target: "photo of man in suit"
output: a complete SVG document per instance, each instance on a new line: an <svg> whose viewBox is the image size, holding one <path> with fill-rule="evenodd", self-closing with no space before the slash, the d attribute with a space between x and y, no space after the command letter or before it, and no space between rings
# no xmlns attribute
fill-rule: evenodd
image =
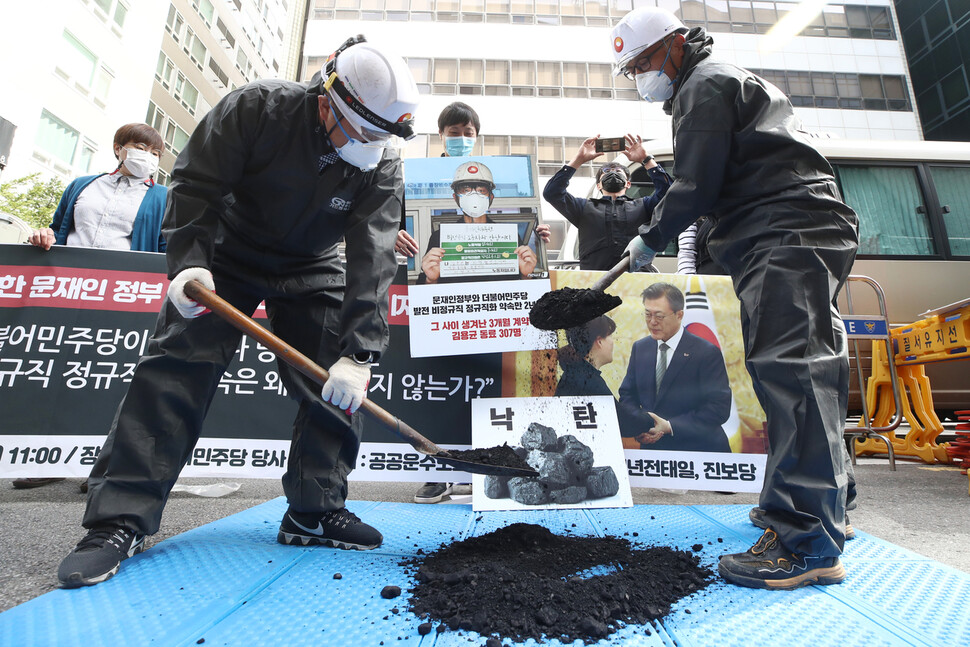
<svg viewBox="0 0 970 647"><path fill-rule="evenodd" d="M729 418L732 396L723 357L718 347L685 330L682 325L685 301L683 293L675 285L659 282L648 286L641 294L649 335L633 344L627 371L619 390L619 407L622 435L635 438L642 449L721 452L730 452L731 448L721 425Z"/></svg>

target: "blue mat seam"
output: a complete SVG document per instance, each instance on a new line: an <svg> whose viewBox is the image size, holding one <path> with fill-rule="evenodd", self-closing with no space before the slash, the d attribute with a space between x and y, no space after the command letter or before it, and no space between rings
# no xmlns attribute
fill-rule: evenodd
<svg viewBox="0 0 970 647"><path fill-rule="evenodd" d="M311 551L307 548L302 550L290 563L277 571L272 575L253 585L239 596L239 601L229 607L216 618L205 623L197 629L190 631L191 636L176 644L176 647L186 647L197 644L199 639L204 637L204 634L219 625L260 593L279 579L308 557Z"/></svg>

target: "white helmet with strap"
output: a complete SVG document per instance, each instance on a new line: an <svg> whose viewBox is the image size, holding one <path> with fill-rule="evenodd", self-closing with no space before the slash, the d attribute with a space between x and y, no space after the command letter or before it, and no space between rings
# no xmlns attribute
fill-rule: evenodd
<svg viewBox="0 0 970 647"><path fill-rule="evenodd" d="M667 35L680 30L686 31L686 27L672 12L656 7L641 7L633 10L626 14L611 32L612 47L614 52L613 76L617 76L623 72L624 68L648 48L658 43Z"/></svg>
<svg viewBox="0 0 970 647"><path fill-rule="evenodd" d="M414 136L413 124L419 96L416 84L406 63L399 56L389 55L370 45L361 34L349 39L329 57L322 70L323 88L338 111L363 137L366 142L385 143L393 136L408 140Z"/></svg>
<svg viewBox="0 0 970 647"><path fill-rule="evenodd" d="M488 186L492 193L495 189L495 184L490 169L485 165L480 162L470 161L459 166L456 170L451 187L456 194L458 191L458 187L463 184L483 184Z"/></svg>

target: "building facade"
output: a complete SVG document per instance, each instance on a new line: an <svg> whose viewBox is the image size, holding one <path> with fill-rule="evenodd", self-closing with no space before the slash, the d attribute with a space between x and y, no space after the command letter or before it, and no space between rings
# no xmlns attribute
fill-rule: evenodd
<svg viewBox="0 0 970 647"><path fill-rule="evenodd" d="M918 110L926 140L939 140L970 141L970 4L964 0L940 0L933 2L922 0L894 0L902 39L907 56Z"/></svg>
<svg viewBox="0 0 970 647"><path fill-rule="evenodd" d="M156 127L166 143L157 179L166 184L175 159L199 120L219 99L234 88L259 78L295 78L307 0L55 0L51 2L21 3L5 9L0 32L5 51L14 55L0 66L0 116L17 127L3 179L12 179L37 172L67 181L84 174L110 170L117 165L112 148L113 133L124 123L144 121Z"/></svg>
<svg viewBox="0 0 970 647"><path fill-rule="evenodd" d="M158 130L166 141L166 151L160 163L159 182L166 183L177 155L184 146L198 121L215 103L233 89L256 79L277 78L295 78L295 68L290 61L299 59L290 50L300 40L306 0L171 0L167 7L160 49L156 48L157 59L146 120Z"/></svg>
<svg viewBox="0 0 970 647"><path fill-rule="evenodd" d="M118 0L55 0L51 2L18 2L4 7L0 35L6 57L0 67L0 116L16 126L7 166L1 178L6 181L38 172L67 181L79 175L114 169L117 164L112 147L113 136L120 124L143 120L151 89L153 68L164 23L165 2Z"/></svg>
<svg viewBox="0 0 970 647"><path fill-rule="evenodd" d="M640 101L632 81L611 75L610 29L634 6L660 6L671 10L689 26L705 26L714 38L716 55L761 74L788 93L807 128L824 136L851 139L922 139L921 127L913 105L913 94L891 0L858 0L827 4L810 25L776 51L764 51L767 30L797 5L793 1L709 0L390 0L311 0L304 53L307 78L346 37L359 33L396 50L408 60L424 98L416 118L419 135L405 153L410 156L440 155L436 118L442 107L457 99L471 104L481 115L483 136L475 153L489 155L528 153L536 156L541 184L573 156L584 138L598 134L608 138L634 132L648 139L670 139L670 120L659 105ZM592 184L593 166L589 165L578 173L570 189L581 194ZM550 206L542 211L547 221L558 216Z"/></svg>

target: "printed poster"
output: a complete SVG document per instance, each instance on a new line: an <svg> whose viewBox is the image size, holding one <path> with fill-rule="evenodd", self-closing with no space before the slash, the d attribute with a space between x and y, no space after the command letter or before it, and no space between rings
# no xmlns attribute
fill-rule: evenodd
<svg viewBox="0 0 970 647"><path fill-rule="evenodd" d="M508 444L540 474L536 477L508 477L473 475L473 507L474 511L505 510L632 507L632 496L612 398L601 396L586 397L477 399L472 406L472 439L475 447L486 448Z"/></svg>

